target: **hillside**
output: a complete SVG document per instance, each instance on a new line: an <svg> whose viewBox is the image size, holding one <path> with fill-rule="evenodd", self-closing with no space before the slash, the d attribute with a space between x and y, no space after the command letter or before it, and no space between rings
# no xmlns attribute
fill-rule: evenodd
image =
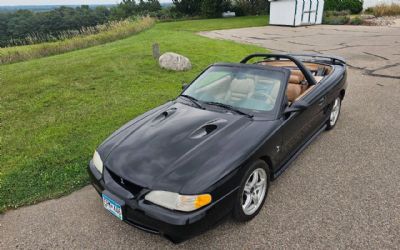
<svg viewBox="0 0 400 250"><path fill-rule="evenodd" d="M126 39L86 49L24 62L0 66L0 211L60 196L88 184L86 166L97 145L116 129L136 116L173 98L181 91L181 82L190 82L206 65L219 61L236 62L247 54L265 50L258 47L239 44L227 41L213 40L196 35L194 31L266 25L267 16L225 19L176 22L158 24L151 29ZM155 42L159 42L162 52L173 51L189 57L194 65L190 72L178 73L161 70L151 56L151 45Z"/></svg>

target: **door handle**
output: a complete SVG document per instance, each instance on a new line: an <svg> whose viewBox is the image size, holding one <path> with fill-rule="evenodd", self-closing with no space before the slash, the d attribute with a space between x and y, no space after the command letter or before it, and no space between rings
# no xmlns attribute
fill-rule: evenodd
<svg viewBox="0 0 400 250"><path fill-rule="evenodd" d="M323 97L319 100L318 104L319 106L323 106L325 103L326 98L324 97Z"/></svg>

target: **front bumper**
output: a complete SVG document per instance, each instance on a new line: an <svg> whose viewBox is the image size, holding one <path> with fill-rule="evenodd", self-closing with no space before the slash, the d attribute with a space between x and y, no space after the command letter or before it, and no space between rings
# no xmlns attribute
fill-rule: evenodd
<svg viewBox="0 0 400 250"><path fill-rule="evenodd" d="M143 199L143 195L135 196L126 189L125 189L111 177L107 169L105 167L102 176L90 161L88 168L89 175L90 175L92 184L99 194L105 194L122 205L123 220L129 224L148 232L162 235L169 239L174 243L178 243L188 239L206 230L215 225L231 212L236 195L237 190L235 190L205 207L189 213L185 212L173 211L153 204Z"/></svg>

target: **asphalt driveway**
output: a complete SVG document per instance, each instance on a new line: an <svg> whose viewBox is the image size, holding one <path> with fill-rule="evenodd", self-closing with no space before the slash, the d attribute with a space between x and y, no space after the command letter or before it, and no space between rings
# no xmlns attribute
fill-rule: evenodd
<svg viewBox="0 0 400 250"><path fill-rule="evenodd" d="M99 197L90 186L65 197L22 208L0 215L0 249L27 248L108 248L223 248L234 249L267 248L350 248L399 249L400 242L400 28L390 27L319 26L304 28L268 27L207 32L201 34L211 37L258 44L276 51L319 52L341 55L348 59L350 66L348 79L349 85L339 122L334 130L321 134L277 181L273 182L265 206L254 220L246 224L237 224L228 220L218 227L180 245L174 245L161 237L143 232L121 222L104 210Z"/></svg>

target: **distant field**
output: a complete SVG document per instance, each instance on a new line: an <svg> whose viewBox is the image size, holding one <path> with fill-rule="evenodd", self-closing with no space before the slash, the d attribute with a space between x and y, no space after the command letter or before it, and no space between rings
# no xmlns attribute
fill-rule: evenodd
<svg viewBox="0 0 400 250"><path fill-rule="evenodd" d="M20 10L28 10L34 12L42 12L49 11L62 7L67 7L74 8L82 6L80 5L10 5L6 6L0 6L0 12L14 12ZM99 6L110 8L115 6L118 4L90 4L89 7L92 8L101 7ZM161 3L161 6L164 8L168 7L172 5L172 1L171 3Z"/></svg>
<svg viewBox="0 0 400 250"><path fill-rule="evenodd" d="M213 40L196 35L194 31L245 27L266 25L268 18L264 16L252 17L176 22L156 24L153 28L123 40L59 55L7 65L0 66L0 211L63 195L88 184L86 165L96 147L112 132L126 122L140 114L175 97L181 91L181 82L189 82L207 65L217 61L227 61L236 62L249 53L266 51L259 47L239 44L229 41ZM151 54L151 45L155 42L159 42L162 52L173 51L187 56L192 60L193 68L190 72L176 73L160 69Z"/></svg>
<svg viewBox="0 0 400 250"><path fill-rule="evenodd" d="M28 10L34 12L41 12L50 11L58 8L64 6L74 8L81 6L79 5L12 5L8 6L0 6L0 12L14 12L20 10ZM95 8L101 6L107 7L109 8L115 6L115 4L106 4L104 5L89 5L90 8Z"/></svg>

